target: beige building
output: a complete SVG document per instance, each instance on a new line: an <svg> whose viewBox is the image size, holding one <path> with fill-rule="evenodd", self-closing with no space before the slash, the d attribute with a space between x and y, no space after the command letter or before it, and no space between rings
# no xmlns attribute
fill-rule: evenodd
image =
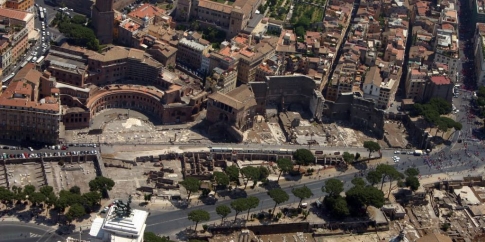
<svg viewBox="0 0 485 242"><path fill-rule="evenodd" d="M0 96L0 138L5 139L19 141L27 141L40 142L54 144L59 142L59 136L63 129L61 121L62 109L59 100L59 90L53 87L53 82L48 75L44 75L35 69L35 65L29 63L17 73L10 83L6 90Z"/></svg>
<svg viewBox="0 0 485 242"><path fill-rule="evenodd" d="M178 62L183 65L194 70L200 70L202 67L203 58L208 52L211 46L207 43L201 42L194 39L186 38L182 38L178 43L178 49L176 57L177 61Z"/></svg>
<svg viewBox="0 0 485 242"><path fill-rule="evenodd" d="M170 44L162 43L157 43L154 45L149 49L147 51L154 59L161 63L166 67L170 67L168 66L175 67L176 65L176 56L178 49L169 45Z"/></svg>
<svg viewBox="0 0 485 242"><path fill-rule="evenodd" d="M421 70L417 68L413 69L410 69L407 76L405 85L406 99L411 99L415 101L420 101L422 100L426 85L427 79L427 75L426 70Z"/></svg>
<svg viewBox="0 0 485 242"><path fill-rule="evenodd" d="M237 0L233 2L224 2L224 3L208 0L201 0L197 1L193 0L181 0L177 2L177 11L176 20L183 21L195 20L204 25L210 25L222 29L227 33L227 37L231 38L237 35L242 30L247 27L249 21L253 16L261 3L261 0Z"/></svg>
<svg viewBox="0 0 485 242"><path fill-rule="evenodd" d="M395 95L399 84L399 79L397 78L400 74L400 70L396 69L399 67L393 66L381 65L379 66L374 66L370 68L366 75L362 90L364 93L364 97L374 99L376 104L378 108L386 110L395 99Z"/></svg>
<svg viewBox="0 0 485 242"><path fill-rule="evenodd" d="M212 70L212 75L206 78L206 85L205 83L206 90L210 90L212 92L219 92L223 94L225 94L235 89L236 87L237 77L237 73L238 73L237 69L232 69L224 70L218 67L217 67Z"/></svg>

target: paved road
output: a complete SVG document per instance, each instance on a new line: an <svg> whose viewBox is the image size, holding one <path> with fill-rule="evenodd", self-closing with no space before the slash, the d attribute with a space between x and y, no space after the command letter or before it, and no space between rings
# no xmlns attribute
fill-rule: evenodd
<svg viewBox="0 0 485 242"><path fill-rule="evenodd" d="M19 222L6 222L4 221L0 223L0 232L1 230L0 242L12 241L13 242L30 242L28 241L37 242L65 241L65 238L54 233L54 229L45 226L37 225L29 223L28 224Z"/></svg>

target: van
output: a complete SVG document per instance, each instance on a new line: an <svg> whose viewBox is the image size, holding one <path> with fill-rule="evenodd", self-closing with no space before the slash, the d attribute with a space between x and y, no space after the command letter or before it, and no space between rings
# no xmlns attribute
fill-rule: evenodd
<svg viewBox="0 0 485 242"><path fill-rule="evenodd" d="M309 203L302 203L300 207L303 208L307 208L308 204Z"/></svg>

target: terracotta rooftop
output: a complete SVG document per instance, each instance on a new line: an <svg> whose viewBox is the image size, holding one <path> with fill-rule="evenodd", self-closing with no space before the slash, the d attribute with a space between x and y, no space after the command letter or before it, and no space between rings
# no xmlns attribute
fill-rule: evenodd
<svg viewBox="0 0 485 242"><path fill-rule="evenodd" d="M140 27L140 25L132 21L125 21L123 24L123 22L120 24L122 28L126 29L127 30L132 32L138 30Z"/></svg>
<svg viewBox="0 0 485 242"><path fill-rule="evenodd" d="M165 10L162 9L157 7L150 4L142 4L141 6L132 11L128 14L129 16L141 19L145 18L143 17L153 18L154 16L161 15L165 13Z"/></svg>
<svg viewBox="0 0 485 242"><path fill-rule="evenodd" d="M233 7L229 5L225 5L225 4L212 1L208 0L200 0L198 6L199 8L203 8L210 9L216 11L225 13L230 14L233 8Z"/></svg>
<svg viewBox="0 0 485 242"><path fill-rule="evenodd" d="M0 17L5 17L14 19L19 20L26 21L33 17L33 14L26 12L17 10L2 8L0 8Z"/></svg>
<svg viewBox="0 0 485 242"><path fill-rule="evenodd" d="M433 76L430 78L431 82L432 82L437 85L446 85L451 83L450 79L448 77L444 76Z"/></svg>

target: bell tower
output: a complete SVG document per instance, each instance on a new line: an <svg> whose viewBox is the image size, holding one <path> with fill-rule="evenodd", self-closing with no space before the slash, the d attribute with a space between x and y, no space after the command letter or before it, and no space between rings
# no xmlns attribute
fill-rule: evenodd
<svg viewBox="0 0 485 242"><path fill-rule="evenodd" d="M113 39L114 12L113 9L113 0L97 0L92 9L92 18L93 24L95 31L96 36L101 44L108 44L112 43Z"/></svg>

